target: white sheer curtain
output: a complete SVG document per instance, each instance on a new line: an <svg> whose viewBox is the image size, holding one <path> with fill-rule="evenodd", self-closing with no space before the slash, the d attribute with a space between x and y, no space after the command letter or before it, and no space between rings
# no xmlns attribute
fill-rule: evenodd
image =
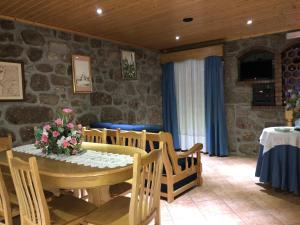
<svg viewBox="0 0 300 225"><path fill-rule="evenodd" d="M205 151L205 113L204 106L205 108L204 85L204 60L186 60L188 61L179 62L175 63L174 67L175 73L176 98L177 104L178 121L179 125L179 136L181 145L181 149L187 149L191 147L196 143L202 143L204 146L203 150Z"/></svg>

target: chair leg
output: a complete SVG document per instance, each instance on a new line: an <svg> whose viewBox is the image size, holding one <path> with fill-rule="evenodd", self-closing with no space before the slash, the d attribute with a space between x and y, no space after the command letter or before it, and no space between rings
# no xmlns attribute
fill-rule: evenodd
<svg viewBox="0 0 300 225"><path fill-rule="evenodd" d="M155 225L160 225L161 223L160 211L160 207L158 207L157 211L156 209L155 220Z"/></svg>
<svg viewBox="0 0 300 225"><path fill-rule="evenodd" d="M172 203L170 202L174 201L174 192L173 183L169 184L168 182L167 189L167 199L168 203Z"/></svg>

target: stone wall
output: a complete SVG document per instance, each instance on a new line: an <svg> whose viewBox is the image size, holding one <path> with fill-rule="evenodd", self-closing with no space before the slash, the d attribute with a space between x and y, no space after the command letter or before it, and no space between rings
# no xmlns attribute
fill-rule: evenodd
<svg viewBox="0 0 300 225"><path fill-rule="evenodd" d="M26 94L26 100L21 102L0 102L0 137L13 132L14 144L32 142L34 126L52 119L58 109L68 106L74 108L77 114L76 120L85 125L95 121L104 121L139 124L161 124L161 72L159 58L159 54L148 50L135 48L126 45L122 45L107 41L95 39L55 30L32 26L12 21L0 20L0 60L16 60L24 62ZM80 54L90 56L92 71L94 92L90 94L73 94L71 58L72 54ZM138 79L130 81L122 79L120 63L120 49L134 50L136 55L136 62Z"/></svg>
<svg viewBox="0 0 300 225"><path fill-rule="evenodd" d="M284 110L281 99L282 93L281 55L282 51L292 44L300 41L296 39L291 41L287 41L284 33L279 33L265 36L228 42L227 41L224 47L224 63L225 75L224 79L225 101L225 107L227 119L229 146L230 151L233 152L248 154L257 154L258 150L258 139L264 127L279 125L285 125L284 114ZM251 107L252 95L252 86L244 83L238 82L238 57L248 51L255 49L267 49L275 54L275 84L276 102L277 106L271 107Z"/></svg>

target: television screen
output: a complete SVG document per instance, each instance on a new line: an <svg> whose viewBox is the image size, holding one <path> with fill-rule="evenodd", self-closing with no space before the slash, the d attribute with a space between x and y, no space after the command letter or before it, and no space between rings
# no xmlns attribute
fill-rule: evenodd
<svg viewBox="0 0 300 225"><path fill-rule="evenodd" d="M273 79L274 77L273 55L273 54L269 52L256 51L254 52L249 53L240 59L239 70L239 78L241 81L246 80L264 80Z"/></svg>

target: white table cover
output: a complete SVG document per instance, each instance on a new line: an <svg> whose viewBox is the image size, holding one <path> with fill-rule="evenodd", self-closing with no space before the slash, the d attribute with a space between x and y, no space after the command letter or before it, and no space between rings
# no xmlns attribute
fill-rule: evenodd
<svg viewBox="0 0 300 225"><path fill-rule="evenodd" d="M294 130L294 127L283 127L286 128L290 128L293 130L289 132L276 131L275 128L277 127L270 127L264 129L260 137L260 144L264 145L263 152L264 154L272 148L278 145L289 145L294 146L300 148L300 132Z"/></svg>
<svg viewBox="0 0 300 225"><path fill-rule="evenodd" d="M76 164L81 165L99 168L113 168L125 166L133 163L133 157L123 154L117 154L97 151L89 150L81 154L68 156L66 155L61 155L51 154L47 155L41 152L43 150L38 149L32 144L28 145L25 145L14 148L13 151L19 152L52 159Z"/></svg>

